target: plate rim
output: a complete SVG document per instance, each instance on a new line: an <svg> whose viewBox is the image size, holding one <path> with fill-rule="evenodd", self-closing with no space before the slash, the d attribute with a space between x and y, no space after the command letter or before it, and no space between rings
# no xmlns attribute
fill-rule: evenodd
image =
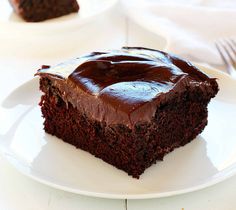
<svg viewBox="0 0 236 210"><path fill-rule="evenodd" d="M0 154L14 169L22 174L27 177L37 182L45 185L46 186L51 187L55 189L60 190L71 193L81 195L97 198L113 199L120 200L118 199L140 200L159 198L165 198L184 194L193 192L204 189L206 188L222 182L230 178L235 175L236 175L236 163L225 169L219 173L218 173L216 178L211 181L189 188L181 190L170 191L166 192L159 193L155 193L133 194L126 194L106 193L92 192L68 187L57 184L44 179L33 175L34 174L27 173L19 167L18 167L14 164L12 160L16 158L12 157L10 153L4 152L0 147ZM23 167L27 167L26 164L22 163L21 161L17 160ZM224 173L227 172L227 175L223 176L218 176L222 173Z"/></svg>

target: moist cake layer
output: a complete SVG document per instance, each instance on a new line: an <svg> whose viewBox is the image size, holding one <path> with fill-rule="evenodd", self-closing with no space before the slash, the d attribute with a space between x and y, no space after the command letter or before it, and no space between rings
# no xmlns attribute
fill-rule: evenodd
<svg viewBox="0 0 236 210"><path fill-rule="evenodd" d="M66 15L70 13L78 12L79 8L79 6L77 2L77 0L29 0L9 0L9 1L14 9L15 12L22 17L25 21L32 22L37 22Z"/></svg>

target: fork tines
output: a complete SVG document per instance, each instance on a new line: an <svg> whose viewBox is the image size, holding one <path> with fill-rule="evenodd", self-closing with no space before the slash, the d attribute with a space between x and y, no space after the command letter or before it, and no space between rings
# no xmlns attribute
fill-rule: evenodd
<svg viewBox="0 0 236 210"><path fill-rule="evenodd" d="M236 74L236 42L234 39L230 38L226 39L227 38L223 39L222 39L216 42L215 41L215 45L222 59L226 65L227 69L229 74L234 75Z"/></svg>

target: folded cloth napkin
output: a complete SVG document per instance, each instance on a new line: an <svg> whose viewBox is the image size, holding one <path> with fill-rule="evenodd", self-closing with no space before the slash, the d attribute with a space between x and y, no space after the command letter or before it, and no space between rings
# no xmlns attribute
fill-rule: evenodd
<svg viewBox="0 0 236 210"><path fill-rule="evenodd" d="M165 50L175 53L193 61L209 63L210 64L219 65L223 63L220 57L216 50L214 43L217 39L228 37L236 37L236 0L156 0L123 0L122 2L126 10L129 17L147 29L165 38L167 44Z"/></svg>

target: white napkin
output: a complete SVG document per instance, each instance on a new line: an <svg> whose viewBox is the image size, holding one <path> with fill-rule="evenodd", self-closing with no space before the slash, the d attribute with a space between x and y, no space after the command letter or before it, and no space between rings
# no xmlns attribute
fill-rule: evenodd
<svg viewBox="0 0 236 210"><path fill-rule="evenodd" d="M219 55L216 50L214 43L217 39L228 37L236 37L236 0L138 0L124 0L122 1L129 16L135 21L147 29L165 38L167 43L165 50L172 52L194 61L218 65L223 63Z"/></svg>

